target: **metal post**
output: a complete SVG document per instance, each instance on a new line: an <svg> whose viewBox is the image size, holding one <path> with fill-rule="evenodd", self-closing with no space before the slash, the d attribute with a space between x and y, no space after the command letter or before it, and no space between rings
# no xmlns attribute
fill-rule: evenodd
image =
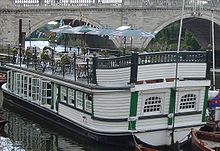
<svg viewBox="0 0 220 151"><path fill-rule="evenodd" d="M55 60L54 56L56 44L56 40L54 38L53 48L55 49L52 49L52 74L54 72Z"/></svg>
<svg viewBox="0 0 220 151"><path fill-rule="evenodd" d="M185 0L183 0L182 5L181 15L180 24L179 32L178 43L177 48L176 61L175 76L174 95L174 102L173 109L172 124L171 140L171 144L173 148L174 151L175 149L174 137L175 123L175 109L176 111L175 107L176 103L175 104L176 100L177 85L178 75L178 62L179 56L180 46L182 31L183 18L185 5Z"/></svg>
<svg viewBox="0 0 220 151"><path fill-rule="evenodd" d="M35 69L36 71L37 59L37 53L36 46L34 46L34 61Z"/></svg>
<svg viewBox="0 0 220 151"><path fill-rule="evenodd" d="M126 50L126 37L124 37L124 43L123 52L123 56L125 56Z"/></svg>
<svg viewBox="0 0 220 151"><path fill-rule="evenodd" d="M93 58L92 71L92 82L93 84L97 84L96 71L98 65L97 61L97 57L95 55Z"/></svg>
<svg viewBox="0 0 220 151"><path fill-rule="evenodd" d="M74 50L74 57L73 55L74 61L73 59L74 63L73 66L74 64L74 76L75 82L77 78L76 77L76 71L77 73L76 66L76 54Z"/></svg>
<svg viewBox="0 0 220 151"><path fill-rule="evenodd" d="M77 47L78 51L78 55L79 55L80 49L80 47Z"/></svg>
<svg viewBox="0 0 220 151"><path fill-rule="evenodd" d="M212 15L212 54L213 68L213 90L215 90L215 80L216 82L215 77L215 51L214 40L215 42L214 37L214 21L213 10L211 11Z"/></svg>
<svg viewBox="0 0 220 151"><path fill-rule="evenodd" d="M22 44L22 19L19 19L19 44Z"/></svg>
<svg viewBox="0 0 220 151"><path fill-rule="evenodd" d="M22 49L22 44L20 42L19 47L19 58L20 66L21 68L22 55L21 53Z"/></svg>
<svg viewBox="0 0 220 151"><path fill-rule="evenodd" d="M7 61L9 64L10 60L10 44L8 44L8 57Z"/></svg>
<svg viewBox="0 0 220 151"><path fill-rule="evenodd" d="M86 66L87 78L87 82L88 84L90 80L89 77L90 79L89 68L89 59L87 57L86 62Z"/></svg>
<svg viewBox="0 0 220 151"><path fill-rule="evenodd" d="M29 37L30 39L29 38L30 47L31 49L31 20L29 20Z"/></svg>
<svg viewBox="0 0 220 151"><path fill-rule="evenodd" d="M67 50L67 34L64 34L64 39L65 49L64 51L66 54Z"/></svg>
<svg viewBox="0 0 220 151"><path fill-rule="evenodd" d="M134 52L136 53L132 53L131 60L130 76L130 83L136 83L137 81L138 66L138 53Z"/></svg>

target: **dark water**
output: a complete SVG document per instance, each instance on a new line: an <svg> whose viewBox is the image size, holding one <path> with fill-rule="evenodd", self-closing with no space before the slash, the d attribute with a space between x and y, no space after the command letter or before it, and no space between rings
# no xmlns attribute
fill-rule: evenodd
<svg viewBox="0 0 220 151"><path fill-rule="evenodd" d="M63 132L60 128L59 130L53 128L53 126L46 125L46 124L39 121L40 120L33 119L31 115L26 115L21 112L4 108L4 112L3 116L9 121L5 128L5 134L2 134L8 137L14 142L18 141L26 151L127 151L132 150L127 148L121 148L113 146L105 145L94 142L84 138L76 134L68 134L67 132ZM216 74L216 87L220 89L220 74ZM0 97L2 100L2 95L0 92Z"/></svg>
<svg viewBox="0 0 220 151"><path fill-rule="evenodd" d="M28 151L104 151L102 150L109 151L125 151L126 149L113 146L108 146L89 141L86 139L81 137L76 134L75 135L71 133L71 137L66 131L65 133L60 130L55 129L51 126L46 125L35 119L32 120L30 115L27 116L21 113L17 112L4 108L4 116L8 121L8 123L5 128L5 135L9 137L12 141L13 142L19 141L22 145L22 147L26 149Z"/></svg>

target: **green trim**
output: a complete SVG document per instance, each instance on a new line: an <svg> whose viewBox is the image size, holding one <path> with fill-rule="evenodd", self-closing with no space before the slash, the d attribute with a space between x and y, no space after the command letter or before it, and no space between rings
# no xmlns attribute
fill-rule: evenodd
<svg viewBox="0 0 220 151"><path fill-rule="evenodd" d="M136 91L137 92L132 92L131 95L130 108L130 112L129 117L133 117L137 115L137 111L138 97L138 92ZM128 130L135 130L136 128L136 121L129 121Z"/></svg>
<svg viewBox="0 0 220 151"><path fill-rule="evenodd" d="M78 91L74 89L74 107L76 107L76 91Z"/></svg>
<svg viewBox="0 0 220 151"><path fill-rule="evenodd" d="M207 87L209 86L205 87L205 93L204 98L203 109L202 118L202 122L205 122L206 120L206 110L208 106L208 95L209 87Z"/></svg>
<svg viewBox="0 0 220 151"><path fill-rule="evenodd" d="M54 82L51 82L51 109L54 109Z"/></svg>
<svg viewBox="0 0 220 151"><path fill-rule="evenodd" d="M136 121L131 121L130 120L128 129L131 130L135 130L136 128Z"/></svg>
<svg viewBox="0 0 220 151"><path fill-rule="evenodd" d="M92 110L91 108L92 112L92 116L94 116L94 101L93 94L91 94L92 96L91 95L92 99L91 101L93 102L91 102L92 106Z"/></svg>
<svg viewBox="0 0 220 151"><path fill-rule="evenodd" d="M82 110L85 111L85 94L87 94L83 92L82 99Z"/></svg>
<svg viewBox="0 0 220 151"><path fill-rule="evenodd" d="M170 91L170 99L169 110L169 114L175 113L174 112L175 98L175 91L177 91L173 88L171 88ZM172 125L173 120L171 119L173 118L168 118L168 125Z"/></svg>
<svg viewBox="0 0 220 151"><path fill-rule="evenodd" d="M66 103L69 103L68 93L68 89L70 88L66 87Z"/></svg>
<svg viewBox="0 0 220 151"><path fill-rule="evenodd" d="M56 110L57 112L59 108L59 104L61 97L61 85L58 84L57 87L58 91L56 103Z"/></svg>

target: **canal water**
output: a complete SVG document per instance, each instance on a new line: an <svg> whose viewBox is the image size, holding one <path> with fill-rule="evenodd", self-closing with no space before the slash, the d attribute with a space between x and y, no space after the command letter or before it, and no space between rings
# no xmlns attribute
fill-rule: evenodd
<svg viewBox="0 0 220 151"><path fill-rule="evenodd" d="M20 144L27 151L127 151L132 150L127 148L122 148L108 145L104 145L84 138L76 134L70 134L67 132L63 132L62 129L57 129L53 128L53 125L47 125L39 120L35 119L30 115L24 113L17 110L10 110L6 108L3 108L4 112L3 117L8 120L8 124L5 127L5 133L1 134L10 138L12 142ZM217 88L220 88L220 74L216 74L216 84ZM2 94L0 91L0 97L2 100Z"/></svg>
<svg viewBox="0 0 220 151"><path fill-rule="evenodd" d="M37 119L33 117L29 114L25 114L24 112L16 110L9 109L4 107L3 109L4 113L3 112L3 117L8 120L8 124L5 127L4 131L1 135L5 137L9 137L13 143L20 144L22 148L26 149L26 151L104 151L129 151L130 149L107 145L101 144L87 139L77 134L69 133L60 129L54 128L52 124L48 125ZM0 97L2 100L2 92L0 92Z"/></svg>

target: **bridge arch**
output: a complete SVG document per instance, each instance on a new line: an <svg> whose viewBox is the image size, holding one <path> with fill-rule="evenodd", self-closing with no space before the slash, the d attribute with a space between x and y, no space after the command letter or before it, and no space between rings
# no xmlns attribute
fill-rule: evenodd
<svg viewBox="0 0 220 151"><path fill-rule="evenodd" d="M185 28L191 32L194 36L198 43L200 44L201 48L202 49L206 49L209 43L210 45L211 43L211 28L212 16L211 12L208 12L198 15L193 16L191 12L186 12L188 13L184 13L183 22L183 28ZM174 16L168 20L165 22L164 22L154 29L153 32L156 34L172 23L180 21L181 17L182 16ZM220 33L220 20L219 20L215 17L214 16L215 30L215 45L217 49L220 49L220 43L219 45L220 40L217 35L217 33ZM145 47L150 41L150 40L145 43ZM202 24L198 29L198 24Z"/></svg>
<svg viewBox="0 0 220 151"><path fill-rule="evenodd" d="M40 20L33 25L31 27L31 33L38 29L39 28L47 24L48 22L57 20L66 19L72 20L77 19L79 19L79 15L72 15L66 16L68 15L62 16L64 15L60 15L56 16L53 16L49 18L45 18L42 20ZM93 25L97 27L102 27L104 26L93 19L91 18L86 18L86 19L88 22L89 23L92 25ZM29 36L29 33L26 35Z"/></svg>
<svg viewBox="0 0 220 151"><path fill-rule="evenodd" d="M23 32L26 32L26 37L27 37L36 30L41 27L47 24L48 22L56 20L61 20L61 19L65 20L66 19L70 20L79 19L80 17L80 9L76 9L71 10L67 10L69 11L63 13L61 9L60 11L59 9L60 13L52 13L51 11L51 14L42 14L42 16L41 17L37 17L33 16L33 17L29 19L31 23L30 28L27 23L28 21L25 17L23 20L24 23L23 28ZM119 13L113 12L116 14L108 13L110 12L105 12L101 13L100 11L104 11L102 9L98 11L91 10L87 12L87 11L82 12L82 14L84 17L85 22L86 22L96 27L104 27L108 26L113 28L118 26L122 24L120 24L121 17ZM115 38L111 38L112 43L112 47L119 46L120 42ZM116 18L113 24L113 22L108 22L108 18L111 18L112 15L116 17ZM17 40L16 43L18 42Z"/></svg>

